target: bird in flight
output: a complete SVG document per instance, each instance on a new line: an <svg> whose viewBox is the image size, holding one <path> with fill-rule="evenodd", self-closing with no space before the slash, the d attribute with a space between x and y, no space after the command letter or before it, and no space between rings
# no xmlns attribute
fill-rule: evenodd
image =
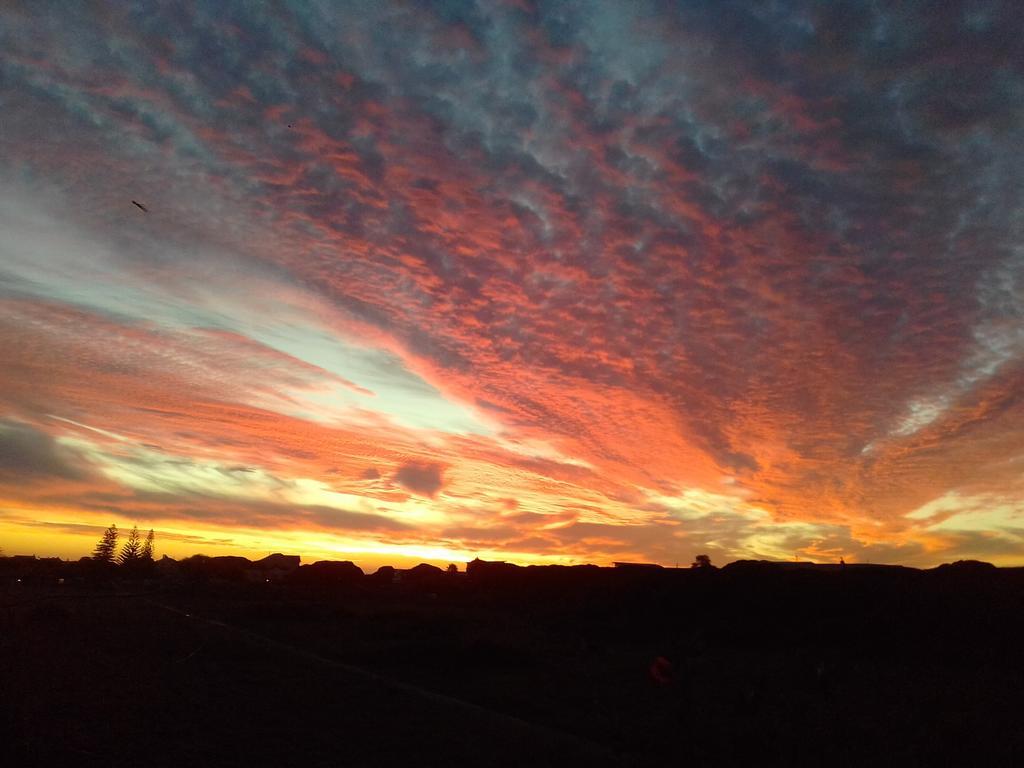
<svg viewBox="0 0 1024 768"><path fill-rule="evenodd" d="M132 199L131 203L140 209L144 212L148 213L148 209L142 204Z"/></svg>

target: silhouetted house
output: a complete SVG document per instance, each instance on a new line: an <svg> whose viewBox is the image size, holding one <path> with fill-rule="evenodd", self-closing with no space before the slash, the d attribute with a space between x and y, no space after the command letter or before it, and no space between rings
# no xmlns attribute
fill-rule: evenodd
<svg viewBox="0 0 1024 768"><path fill-rule="evenodd" d="M554 589L567 589L584 588L588 585L593 585L598 580L603 578L603 572L612 570L591 564L574 565L570 566L554 564L546 565L530 565L521 569L527 583L533 588L545 590Z"/></svg>
<svg viewBox="0 0 1024 768"><path fill-rule="evenodd" d="M208 559L206 565L214 576L233 577L243 574L246 569L252 565L251 561L244 557L238 556L216 556Z"/></svg>
<svg viewBox="0 0 1024 768"><path fill-rule="evenodd" d="M478 558L466 564L466 583L489 589L500 589L506 587L517 587L521 586L527 570L514 564L501 561L485 561Z"/></svg>
<svg viewBox="0 0 1024 768"><path fill-rule="evenodd" d="M646 563L622 562L614 562L613 564L615 568L622 571L639 572L643 571L644 572L663 570L662 566L658 564Z"/></svg>
<svg viewBox="0 0 1024 768"><path fill-rule="evenodd" d="M254 565L265 572L277 574L287 574L299 568L301 564L301 558L297 555L287 555L275 553L255 562Z"/></svg>
<svg viewBox="0 0 1024 768"><path fill-rule="evenodd" d="M945 563L936 567L936 572L982 573L989 573L998 571L996 566L989 562L974 560L959 560L952 563Z"/></svg>
<svg viewBox="0 0 1024 768"><path fill-rule="evenodd" d="M179 561L181 576L195 580L242 581L246 579L253 565L251 561L244 557L236 556L221 556L211 557L203 555L194 555Z"/></svg>
<svg viewBox="0 0 1024 768"><path fill-rule="evenodd" d="M467 575L471 577L484 577L510 575L515 573L520 570L519 566L502 561L485 561L477 558L467 564L466 571Z"/></svg>
<svg viewBox="0 0 1024 768"><path fill-rule="evenodd" d="M401 574L392 566L387 565L379 567L372 575L367 577L373 583L380 585L387 585L395 583L400 580Z"/></svg>
<svg viewBox="0 0 1024 768"><path fill-rule="evenodd" d="M96 574L98 563L90 556L83 556L74 563L69 565L76 581L85 581L93 578Z"/></svg>
<svg viewBox="0 0 1024 768"><path fill-rule="evenodd" d="M670 571L657 564L632 562L614 562L610 574L611 579L615 582L623 585L636 582L644 584L659 583Z"/></svg>
<svg viewBox="0 0 1024 768"><path fill-rule="evenodd" d="M808 561L779 561L757 560L738 560L724 566L723 570L732 571L757 570L783 571L829 569L835 569L839 567L833 564L821 565Z"/></svg>
<svg viewBox="0 0 1024 768"><path fill-rule="evenodd" d="M4 582L12 584L22 583L25 579L31 566L34 566L35 560L35 556L28 556L15 555L0 558L0 567L4 575Z"/></svg>
<svg viewBox="0 0 1024 768"><path fill-rule="evenodd" d="M418 586L428 586L448 583L449 579L443 570L436 566L426 563L422 563L412 568L402 571L402 582L408 584Z"/></svg>
<svg viewBox="0 0 1024 768"><path fill-rule="evenodd" d="M290 584L306 587L323 588L350 585L360 582L364 576L363 571L351 561L318 561L310 565L301 566L290 573L287 579Z"/></svg>
<svg viewBox="0 0 1024 768"><path fill-rule="evenodd" d="M11 583L56 583L67 571L67 564L59 558L40 558L30 555L17 555L0 558L0 565Z"/></svg>
<svg viewBox="0 0 1024 768"><path fill-rule="evenodd" d="M953 563L945 563L938 566L931 571L935 578L955 584L982 583L988 581L1000 571L995 566L988 562L973 560L960 560Z"/></svg>
<svg viewBox="0 0 1024 768"><path fill-rule="evenodd" d="M159 578L170 579L178 579L181 575L181 570L178 561L164 554L161 558L154 563L154 569L156 574Z"/></svg>
<svg viewBox="0 0 1024 768"><path fill-rule="evenodd" d="M250 564L250 567L246 569L246 578L251 581L276 582L282 581L298 570L301 564L301 558L297 555L287 555L275 553Z"/></svg>

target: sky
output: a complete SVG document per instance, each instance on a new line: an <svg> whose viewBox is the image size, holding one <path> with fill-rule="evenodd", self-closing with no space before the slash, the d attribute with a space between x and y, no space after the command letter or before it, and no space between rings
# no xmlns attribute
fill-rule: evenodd
<svg viewBox="0 0 1024 768"><path fill-rule="evenodd" d="M157 555L290 553L376 565L499 559L520 563L647 562L688 565L695 557L935 564L964 558L1024 565L1024 68L1024 11L1017 2L545 2L526 0L60 3L14 1L0 6L0 539L5 554L84 556L108 524L157 530Z"/></svg>

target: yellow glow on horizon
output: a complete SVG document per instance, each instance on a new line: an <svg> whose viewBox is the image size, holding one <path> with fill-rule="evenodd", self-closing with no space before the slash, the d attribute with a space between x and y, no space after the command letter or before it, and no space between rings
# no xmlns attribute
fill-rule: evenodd
<svg viewBox="0 0 1024 768"><path fill-rule="evenodd" d="M89 555L104 529L114 523L122 533L137 525L142 532L152 528L156 531L156 556L166 555L178 559L197 554L211 555L238 555L256 559L275 552L300 555L305 563L323 559L348 559L370 572L383 565L406 567L422 562L443 566L449 563L463 564L477 557L487 560L505 560L521 564L570 564L584 562L578 557L492 550L472 550L417 542L403 543L373 542L320 532L243 528L226 530L222 528L194 526L184 527L174 521L155 520L135 521L117 516L68 510L62 511L5 508L18 516L0 519L0 545L5 555L26 554L75 560Z"/></svg>

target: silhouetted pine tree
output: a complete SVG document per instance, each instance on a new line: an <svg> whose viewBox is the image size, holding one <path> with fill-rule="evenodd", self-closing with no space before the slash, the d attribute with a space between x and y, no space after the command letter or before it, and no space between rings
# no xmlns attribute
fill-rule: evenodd
<svg viewBox="0 0 1024 768"><path fill-rule="evenodd" d="M94 560L105 563L113 563L115 555L118 535L117 526L112 524L104 533L101 539L95 548L92 556Z"/></svg>
<svg viewBox="0 0 1024 768"><path fill-rule="evenodd" d="M141 555L141 560L149 562L153 560L154 546L154 532L152 528L148 533L146 538L142 546Z"/></svg>
<svg viewBox="0 0 1024 768"><path fill-rule="evenodd" d="M118 562L123 566L130 566L136 564L141 558L142 544L139 538L137 526L133 526L132 530L118 557Z"/></svg>

